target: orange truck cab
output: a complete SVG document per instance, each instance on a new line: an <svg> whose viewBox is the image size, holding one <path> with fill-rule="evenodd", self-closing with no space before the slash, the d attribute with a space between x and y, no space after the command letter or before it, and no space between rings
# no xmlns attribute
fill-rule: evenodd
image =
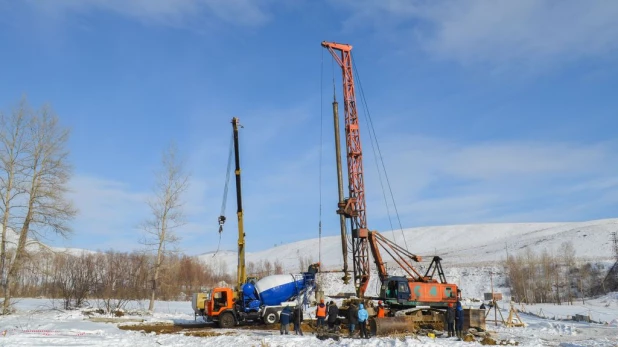
<svg viewBox="0 0 618 347"><path fill-rule="evenodd" d="M247 312L243 311L242 305L236 303L237 297L240 293L235 292L232 288L222 287L212 289L210 300L207 302L206 321L216 322L220 328L233 328L236 324L251 322L255 323L260 322L271 324L278 322L279 318L279 314L284 306L277 306L265 307Z"/></svg>
<svg viewBox="0 0 618 347"><path fill-rule="evenodd" d="M230 288L222 287L212 289L209 302L207 302L207 320L209 321L218 322L221 327L230 328L236 325L236 314L234 306L234 291Z"/></svg>

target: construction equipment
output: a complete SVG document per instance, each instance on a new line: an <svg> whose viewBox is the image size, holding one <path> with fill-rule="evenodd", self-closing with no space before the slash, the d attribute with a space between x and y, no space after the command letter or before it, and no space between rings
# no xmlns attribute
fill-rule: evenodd
<svg viewBox="0 0 618 347"><path fill-rule="evenodd" d="M231 328L238 324L249 323L258 323L273 324L279 321L280 314L285 306L294 306L303 301L307 301L311 292L315 287L315 272L310 270L302 274L276 275L267 276L254 283L249 282L244 284L240 292L234 292L232 288L221 287L213 289L207 305L206 321L216 322L220 328Z"/></svg>
<svg viewBox="0 0 618 347"><path fill-rule="evenodd" d="M247 281L245 263L245 237L243 219L242 194L241 193L241 177L240 162L238 136L239 119L235 117L232 120L233 129L235 168L235 174L237 206L238 232L238 253L237 276L237 291L240 291L242 285ZM218 219L225 218L224 216L220 216Z"/></svg>
<svg viewBox="0 0 618 347"><path fill-rule="evenodd" d="M319 264L312 264L306 273L285 275L280 274L267 276L259 280L255 278L247 278L245 267L245 237L243 221L243 212L241 188L241 175L239 149L238 132L240 126L238 118L232 118L235 171L238 226L238 253L237 284L235 288L219 287L212 289L203 304L203 310L206 320L217 323L220 328L231 328L238 324L245 323L264 323L273 324L278 322L280 313L285 306L292 306L297 303L292 300L305 298L315 287L315 275L318 271ZM221 231L226 217L222 214L219 218L220 231Z"/></svg>
<svg viewBox="0 0 618 347"><path fill-rule="evenodd" d="M353 269L355 286L359 299L382 299L392 315L405 312L414 316L421 313L410 310L420 306L428 308L440 316L436 320L443 321L441 313L450 303L456 303L458 299L458 289L456 285L447 283L442 267L440 257L434 256L426 272L422 274L416 270L412 263L422 261L421 257L410 253L404 248L389 240L376 231L369 231L367 221L363 167L363 155L360 136L351 50L351 45L325 41L320 44L328 50L342 70L343 92L345 123L345 135L349 197L339 201L337 213L350 220ZM369 251L372 255L379 275L381 286L379 296L374 298L364 297L370 278L370 266ZM389 276L379 248L384 249L408 276ZM372 326L375 334L375 329L385 332L394 329L399 329L408 322L420 321L413 318L400 319L389 324L388 319ZM335 123L338 116L338 107L335 99L333 106ZM338 165L338 177L341 177L341 165ZM339 179L339 191L342 192L342 183ZM339 153L336 160L341 161ZM342 242L347 242L344 236Z"/></svg>
<svg viewBox="0 0 618 347"><path fill-rule="evenodd" d="M237 278L237 282L235 294L241 291L241 286L247 282L245 262L245 238L243 218L240 160L238 131L241 126L238 118L233 117L231 122L233 129L233 148L235 167L235 175L238 227ZM196 316L200 315L203 316L206 312L207 306L207 302L213 300L212 293L193 293L192 300L192 305ZM227 197L228 185L232 151L230 149L230 156L228 162L227 175L222 205L221 214L218 218L219 228L219 234L221 235L226 220L225 213L225 208Z"/></svg>

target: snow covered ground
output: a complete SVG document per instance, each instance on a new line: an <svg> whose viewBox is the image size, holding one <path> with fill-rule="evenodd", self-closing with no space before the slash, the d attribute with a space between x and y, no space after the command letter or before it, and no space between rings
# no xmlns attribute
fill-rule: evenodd
<svg viewBox="0 0 618 347"><path fill-rule="evenodd" d="M48 299L21 299L15 305L17 312L13 315L0 317L0 346L205 346L254 346L258 347L293 346L315 347L320 346L387 346L391 347L408 346L460 346L481 345L477 342L470 343L447 338L432 338L425 336L412 336L393 338L379 337L368 340L348 339L323 341L308 333L304 336L286 335L282 336L275 330L213 329L220 336L204 337L186 336L180 333L170 334L160 334L121 330L116 323L91 322L81 311L64 311ZM509 328L488 324L488 329L498 341L518 342L520 346L556 346L571 347L586 346L601 347L618 346L618 292L577 305L537 305L525 307L532 315L519 313L526 326L522 328ZM122 318L144 319L146 323L191 323L195 320L189 302L157 302L154 315L130 313ZM593 319L609 323L603 324L556 320L535 316L541 311L548 317L564 318L580 313L590 312ZM128 312L143 312L146 303L138 303L128 308ZM508 310L501 311L506 318Z"/></svg>
<svg viewBox="0 0 618 347"><path fill-rule="evenodd" d="M508 291L503 286L503 268L498 262L506 258L506 251L516 253L530 247L536 252L546 249L554 253L563 241L572 241L578 256L611 263L610 233L618 230L618 218L577 223L488 224L417 228L383 234L400 244L407 245L409 250L420 255L440 254L443 258L448 281L458 284L464 290L464 306L477 308L484 292L490 291L489 277L494 276L494 288L508 296ZM21 299L15 305L17 313L7 316L0 316L0 346L217 346L271 346L371 346L459 346L480 345L451 339L422 336L390 338L373 338L369 340L348 339L321 341L309 333L302 337L293 335L283 336L274 330L216 329L211 331L222 335L207 337L186 336L182 333L160 334L121 330L116 323L92 322L80 311L65 311L57 308L62 306L47 299ZM618 346L618 292L603 297L567 305L541 304L517 307L526 328L509 328L488 323L487 328L498 341L510 341L521 346L558 346L567 347L590 346L597 347ZM287 272L299 272L300 258L318 260L318 238L275 247L267 250L247 254L247 261L259 262L265 260L282 262ZM192 323L194 318L190 302L157 302L154 315L143 314L146 303L135 303L127 309L130 313L122 318L142 319L150 324ZM339 237L324 237L322 243L321 259L325 270L340 270L342 262ZM354 292L353 284L342 284L340 272L321 274L323 290L327 296L343 292ZM236 252L222 251L215 254L203 254L201 259L214 265L226 264L229 272L233 272L236 259ZM576 322L568 319L577 314L587 316L597 323ZM373 275L367 294L377 291L377 275ZM509 307L505 304L503 314L506 319Z"/></svg>

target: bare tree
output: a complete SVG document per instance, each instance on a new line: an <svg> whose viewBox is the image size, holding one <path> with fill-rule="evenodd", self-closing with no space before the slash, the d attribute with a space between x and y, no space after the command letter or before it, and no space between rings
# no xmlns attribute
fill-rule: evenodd
<svg viewBox="0 0 618 347"><path fill-rule="evenodd" d="M55 254L55 259L54 284L58 291L58 294L63 301L63 305L65 310L82 307L87 302L87 298L95 288L97 279L96 264L97 264L95 255L84 253L78 256L69 254Z"/></svg>
<svg viewBox="0 0 618 347"><path fill-rule="evenodd" d="M277 258L274 262L273 266L274 268L274 274L283 274L284 272L283 263L278 259Z"/></svg>
<svg viewBox="0 0 618 347"><path fill-rule="evenodd" d="M24 134L24 156L17 159L21 168L19 174L23 179L20 187L15 188L24 193L20 201L15 216L19 221L15 223L19 229L14 258L8 268L5 287L3 309L4 314L9 312L11 293L11 287L16 281L25 257L27 239L31 237L36 239L49 229L58 235L66 236L71 232L67 222L73 218L76 212L70 201L66 200L65 195L71 171L68 162L68 153L66 146L69 135L68 129L61 127L56 117L48 106L44 106L39 111L25 114L24 124L28 125ZM27 103L23 102L20 106L27 110ZM13 218L13 212L10 213L9 219Z"/></svg>
<svg viewBox="0 0 618 347"><path fill-rule="evenodd" d="M5 271L7 264L7 252L6 247L7 241L7 232L11 224L11 210L13 203L24 192L19 188L22 186L23 174L23 163L26 147L25 139L24 135L27 131L28 126L27 122L30 115L30 111L25 99L22 99L17 109L12 112L10 116L0 113L0 190L1 201L0 208L2 212L0 254L0 280L2 283L3 291L6 291L6 286Z"/></svg>
<svg viewBox="0 0 618 347"><path fill-rule="evenodd" d="M143 242L149 250L154 252L154 262L153 266L151 294L149 306L149 311L153 311L157 285L165 254L174 251L174 247L180 239L174 230L184 224L183 193L188 189L189 177L184 171L183 164L178 155L176 148L173 144L163 153L161 167L156 174L156 182L154 188L154 195L148 202L151 212L151 217L144 224L145 237Z"/></svg>
<svg viewBox="0 0 618 347"><path fill-rule="evenodd" d="M562 263L562 265L566 268L564 272L565 279L566 293L566 298L571 305L573 304L572 297L571 274L575 268L576 258L576 252L572 241L564 241L559 247L558 251L559 255L559 259Z"/></svg>
<svg viewBox="0 0 618 347"><path fill-rule="evenodd" d="M148 256L142 252L135 252L131 254L123 253L118 253L110 250L103 254L97 255L97 264L96 272L98 276L97 287L95 293L97 307L102 309L107 313L113 313L126 306L132 300L140 300L146 298L148 294L145 289L149 278L146 267L147 260Z"/></svg>

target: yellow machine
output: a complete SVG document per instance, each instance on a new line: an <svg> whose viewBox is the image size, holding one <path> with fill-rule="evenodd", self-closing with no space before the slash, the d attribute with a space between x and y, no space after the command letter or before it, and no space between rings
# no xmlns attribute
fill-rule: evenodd
<svg viewBox="0 0 618 347"><path fill-rule="evenodd" d="M234 291L228 290L224 290L221 288L213 288L210 293L217 293L224 292L231 296L230 301L226 306L231 306L231 299L237 298L243 284L247 282L246 268L245 263L245 237L243 221L242 195L241 190L241 175L239 149L238 130L241 126L238 118L234 117L231 122L233 127L233 144L235 167L235 177L237 205L238 233L237 285ZM209 293L193 293L192 305L196 315L205 316L208 312L208 302L214 300ZM223 205L221 213L218 219L219 225L219 233L221 233L226 219L224 215L225 203L227 196L227 192L228 182L226 181ZM228 163L228 174L230 171L231 160Z"/></svg>

